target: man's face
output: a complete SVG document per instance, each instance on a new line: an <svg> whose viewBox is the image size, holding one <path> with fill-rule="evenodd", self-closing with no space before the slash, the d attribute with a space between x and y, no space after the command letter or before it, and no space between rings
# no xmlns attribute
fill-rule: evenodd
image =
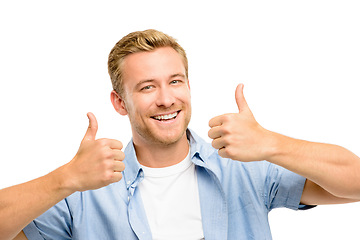
<svg viewBox="0 0 360 240"><path fill-rule="evenodd" d="M185 75L185 68L181 57L175 50L170 47L163 47L150 52L141 52L128 55L123 62L123 84L125 92L123 99L123 104L132 126L133 138L136 143L140 141L155 144L169 145L178 142L184 135L191 117L190 90L188 80Z"/></svg>

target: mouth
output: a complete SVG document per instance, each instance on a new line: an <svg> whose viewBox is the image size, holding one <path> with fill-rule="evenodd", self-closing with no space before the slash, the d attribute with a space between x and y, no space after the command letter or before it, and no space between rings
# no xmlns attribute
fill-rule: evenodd
<svg viewBox="0 0 360 240"><path fill-rule="evenodd" d="M178 111L173 113L160 115L153 116L150 118L152 118L159 121L167 121L172 120L176 118L180 112L180 110Z"/></svg>

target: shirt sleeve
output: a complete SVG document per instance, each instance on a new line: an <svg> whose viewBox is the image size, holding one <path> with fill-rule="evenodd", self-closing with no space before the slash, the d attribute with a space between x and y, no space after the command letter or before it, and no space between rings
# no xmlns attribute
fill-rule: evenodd
<svg viewBox="0 0 360 240"><path fill-rule="evenodd" d="M301 205L300 202L306 178L274 164L269 164L268 166L266 178L265 183L265 196L267 196L267 199L265 199L266 204L269 210L276 208L284 207L289 208L294 210L303 209L308 209L312 207L312 206Z"/></svg>
<svg viewBox="0 0 360 240"><path fill-rule="evenodd" d="M63 240L72 238L71 229L72 218L66 199L64 199L37 218L33 221L27 226L23 230L26 236L30 240L35 240L52 239Z"/></svg>

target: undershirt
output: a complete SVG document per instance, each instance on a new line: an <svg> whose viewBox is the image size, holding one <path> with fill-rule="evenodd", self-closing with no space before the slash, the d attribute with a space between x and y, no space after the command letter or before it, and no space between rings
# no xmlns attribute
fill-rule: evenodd
<svg viewBox="0 0 360 240"><path fill-rule="evenodd" d="M190 152L185 159L179 163L170 167L158 168L151 168L142 166L144 177L143 181L139 184L138 188L140 192L147 217L152 234L154 240L166 240L170 239L175 240L199 240L204 239L201 216L197 177L195 169L195 165L190 161Z"/></svg>

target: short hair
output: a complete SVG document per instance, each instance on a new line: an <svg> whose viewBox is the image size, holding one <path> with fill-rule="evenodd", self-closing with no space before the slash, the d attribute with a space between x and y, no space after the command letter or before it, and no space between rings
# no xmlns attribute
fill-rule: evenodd
<svg viewBox="0 0 360 240"><path fill-rule="evenodd" d="M112 49L109 55L108 62L108 72L110 76L113 88L120 96L123 96L124 88L122 83L123 81L123 71L122 67L125 57L129 55L129 54L146 51L152 51L157 48L164 47L172 47L182 58L185 69L185 75L188 79L188 62L185 51L177 42L174 38L162 32L152 29L146 30L133 32L124 37L119 41L115 45Z"/></svg>

